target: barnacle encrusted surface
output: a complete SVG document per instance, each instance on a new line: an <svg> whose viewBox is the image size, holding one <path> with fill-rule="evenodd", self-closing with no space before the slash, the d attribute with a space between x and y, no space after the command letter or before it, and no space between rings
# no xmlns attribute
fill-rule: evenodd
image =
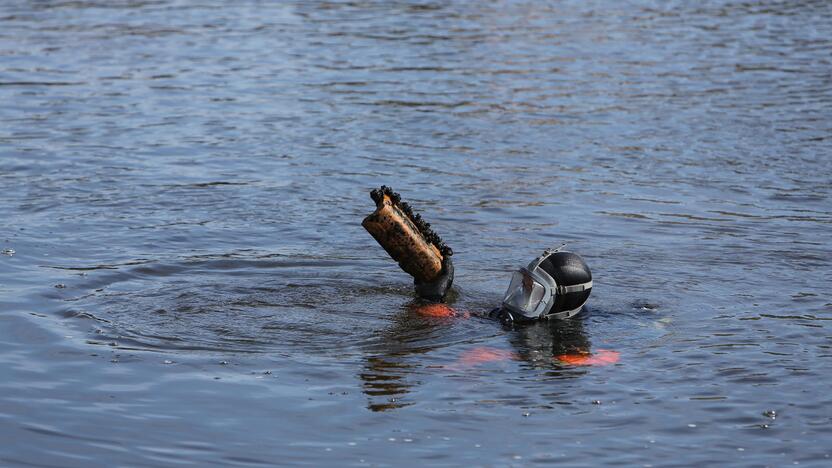
<svg viewBox="0 0 832 468"><path fill-rule="evenodd" d="M431 224L423 220L420 214L414 212L408 203L401 201L401 196L386 185L382 185L379 189L375 189L370 192L370 196L377 205L381 203L384 195L387 195L393 202L411 221L417 228L427 242L433 244L440 252L444 256L453 256L453 250L448 246L444 242L438 234L431 229Z"/></svg>

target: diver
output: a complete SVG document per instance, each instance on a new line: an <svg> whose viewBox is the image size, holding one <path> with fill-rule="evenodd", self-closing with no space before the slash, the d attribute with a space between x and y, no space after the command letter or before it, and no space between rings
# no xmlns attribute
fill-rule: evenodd
<svg viewBox="0 0 832 468"><path fill-rule="evenodd" d="M549 249L528 264L525 268L521 267L513 273L509 286L504 295L501 306L494 309L489 313L489 317L498 320L505 326L529 323L541 320L566 319L577 315L583 308L591 293L593 284L591 271L582 258L575 253L563 250L565 244L555 249ZM437 302L443 299L452 285L454 274L454 267L450 256L445 256L442 262L442 270L439 276L431 282L421 282L414 279L414 287L417 295L426 300Z"/></svg>
<svg viewBox="0 0 832 468"><path fill-rule="evenodd" d="M376 210L362 220L362 225L399 265L402 269L413 277L416 294L423 299L437 303L443 300L453 284L454 268L452 260L453 250L432 230L430 225L406 203L401 200L401 196L389 187L383 185L378 189L373 189L369 195L376 205ZM563 250L565 244L555 249L549 249L526 266L514 272L500 307L493 310L489 315L508 326L548 319L566 319L576 315L581 311L589 296L593 285L590 269L579 255Z"/></svg>

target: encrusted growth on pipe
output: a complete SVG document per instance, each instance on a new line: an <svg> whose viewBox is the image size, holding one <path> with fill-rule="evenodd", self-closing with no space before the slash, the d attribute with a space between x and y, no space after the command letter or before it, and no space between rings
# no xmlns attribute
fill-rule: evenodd
<svg viewBox="0 0 832 468"><path fill-rule="evenodd" d="M427 242L434 245L443 256L453 256L453 250L447 245L444 242L438 234L431 229L431 224L423 220L420 214L414 212L408 203L401 201L401 196L386 185L382 185L379 189L375 189L370 192L370 196L377 205L381 204L384 196L387 195L393 202L410 220L417 228Z"/></svg>

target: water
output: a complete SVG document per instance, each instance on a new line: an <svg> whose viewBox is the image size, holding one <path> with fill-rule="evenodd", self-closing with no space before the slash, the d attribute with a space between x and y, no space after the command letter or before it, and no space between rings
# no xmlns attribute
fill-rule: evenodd
<svg viewBox="0 0 832 468"><path fill-rule="evenodd" d="M44 466L134 465L520 465L555 462L571 465L828 465L832 450L831 230L832 4L823 1L701 2L245 2L127 1L5 2L0 7L0 354L0 464ZM455 318L426 317L415 303L409 279L359 225L372 206L367 191L382 184L393 185L456 250ZM508 331L481 316L498 303L512 269L562 241L583 255L594 271L595 286L587 314L577 321ZM556 357L583 349L620 359L588 366Z"/></svg>

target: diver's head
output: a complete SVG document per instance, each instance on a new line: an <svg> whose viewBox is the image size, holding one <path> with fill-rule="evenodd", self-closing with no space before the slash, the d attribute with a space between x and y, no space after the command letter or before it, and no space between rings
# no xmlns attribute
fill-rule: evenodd
<svg viewBox="0 0 832 468"><path fill-rule="evenodd" d="M512 317L512 321L525 321L543 318L565 319L576 315L581 309L590 295L592 286L592 276L589 268L580 256L571 252L563 251L559 249L545 251L542 255L534 260L525 268L520 268L513 274L511 282L502 302L502 309Z"/></svg>

